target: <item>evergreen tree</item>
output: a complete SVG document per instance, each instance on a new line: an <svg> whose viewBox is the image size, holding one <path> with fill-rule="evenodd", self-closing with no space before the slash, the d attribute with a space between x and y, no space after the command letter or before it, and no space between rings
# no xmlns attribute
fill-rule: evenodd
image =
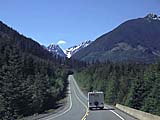
<svg viewBox="0 0 160 120"><path fill-rule="evenodd" d="M117 78L114 77L110 78L110 80L107 90L106 88L105 99L106 103L111 104L115 104L116 103L117 95L117 86L116 79Z"/></svg>
<svg viewBox="0 0 160 120"><path fill-rule="evenodd" d="M131 89L131 92L128 99L128 103L127 104L131 107L136 109L140 109L142 107L143 103L145 90L144 89L144 84L143 80L142 80L138 77L137 77Z"/></svg>
<svg viewBox="0 0 160 120"><path fill-rule="evenodd" d="M8 55L7 59L8 59L6 64L2 66L2 68L0 72L0 76L1 86L2 86L0 92L2 93L1 95L2 101L5 101L4 106L5 110L4 108L3 114L4 113L2 118L4 117L6 119L15 119L18 115L20 111L19 107L19 103L18 102L21 94L20 93L21 89L20 86L22 78L21 73L22 64L20 56L18 52L15 48L8 46L6 46L6 55Z"/></svg>

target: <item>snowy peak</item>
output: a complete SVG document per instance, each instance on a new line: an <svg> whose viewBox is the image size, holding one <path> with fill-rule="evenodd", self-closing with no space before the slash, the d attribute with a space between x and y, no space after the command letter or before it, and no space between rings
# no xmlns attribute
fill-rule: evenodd
<svg viewBox="0 0 160 120"><path fill-rule="evenodd" d="M74 54L80 50L86 47L92 43L92 41L90 40L86 41L81 43L81 44L73 46L63 51L60 47L61 46L51 43L47 48L47 50L53 54L54 55L58 55L58 56L71 58L73 54Z"/></svg>
<svg viewBox="0 0 160 120"><path fill-rule="evenodd" d="M86 41L81 43L81 44L73 46L65 50L65 54L66 54L68 58L72 57L72 55L73 55L80 50L86 47L92 43L92 41L90 40Z"/></svg>
<svg viewBox="0 0 160 120"><path fill-rule="evenodd" d="M66 57L66 55L63 51L59 46L60 45L56 45L52 43L47 47L47 48L49 52L50 52L54 55L58 55L62 57Z"/></svg>
<svg viewBox="0 0 160 120"><path fill-rule="evenodd" d="M153 13L148 14L145 18L147 18L149 20L160 20L160 16L157 15Z"/></svg>

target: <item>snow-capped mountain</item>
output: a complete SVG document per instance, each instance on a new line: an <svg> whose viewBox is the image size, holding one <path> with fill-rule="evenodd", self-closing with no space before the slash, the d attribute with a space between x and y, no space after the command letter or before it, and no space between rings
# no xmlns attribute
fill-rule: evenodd
<svg viewBox="0 0 160 120"><path fill-rule="evenodd" d="M66 55L63 51L59 46L60 45L56 45L52 43L47 47L47 48L50 53L51 51L54 55L58 55L62 57L66 57Z"/></svg>
<svg viewBox="0 0 160 120"><path fill-rule="evenodd" d="M86 41L81 43L81 44L73 46L69 48L64 51L67 57L69 58L74 54L80 50L86 47L92 43L92 41L90 40Z"/></svg>
<svg viewBox="0 0 160 120"><path fill-rule="evenodd" d="M114 62L125 62L129 61L134 62L151 63L156 61L159 60L160 54L160 19L159 15L158 15L151 13L144 17L128 20L121 24L110 32L105 34L104 34L96 39L92 44L85 48L79 51L75 54L72 57L72 58L84 61L88 61L88 62L92 61L96 61L96 60L104 62L108 60Z"/></svg>
<svg viewBox="0 0 160 120"><path fill-rule="evenodd" d="M147 18L149 20L147 21L154 20L160 20L160 16L157 15L153 13L148 14L145 18Z"/></svg>
<svg viewBox="0 0 160 120"><path fill-rule="evenodd" d="M81 43L81 44L73 46L65 50L63 50L59 47L60 46L52 43L47 47L47 49L48 51L53 53L54 55L58 55L62 57L66 57L70 58L70 57L80 50L86 47L92 43L92 41L90 40L86 41Z"/></svg>

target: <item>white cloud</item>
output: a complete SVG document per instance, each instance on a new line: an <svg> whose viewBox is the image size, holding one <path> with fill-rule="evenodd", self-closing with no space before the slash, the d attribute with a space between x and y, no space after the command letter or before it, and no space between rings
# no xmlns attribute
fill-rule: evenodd
<svg viewBox="0 0 160 120"><path fill-rule="evenodd" d="M56 43L59 45L62 44L66 44L66 41L60 40Z"/></svg>

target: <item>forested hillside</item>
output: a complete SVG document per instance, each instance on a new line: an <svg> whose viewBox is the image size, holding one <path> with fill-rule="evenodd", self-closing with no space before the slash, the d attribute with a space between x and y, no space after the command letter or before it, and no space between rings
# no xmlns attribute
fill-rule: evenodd
<svg viewBox="0 0 160 120"><path fill-rule="evenodd" d="M157 63L150 65L131 63L116 63L108 62L104 63L98 63L76 73L75 76L77 81L83 90L90 91L96 90L105 92L105 102L108 104L113 104L120 103L128 106L134 108L148 112L155 114L160 115L160 63Z"/></svg>
<svg viewBox="0 0 160 120"><path fill-rule="evenodd" d="M31 39L27 38L5 25L1 21L0 26L0 120L14 120L21 117L43 112L51 108L55 109L54 108L58 100L59 100L65 96L65 90L67 86L67 72L63 63L63 59L59 58L60 57L55 57L36 42Z"/></svg>
<svg viewBox="0 0 160 120"><path fill-rule="evenodd" d="M110 61L119 62L126 61L131 61L145 63L152 63L156 61L160 56L160 20L158 16L153 14L148 14L148 15L142 18L140 18L129 20L121 24L117 27L111 31L103 35L98 38L88 46L85 48L79 51L71 57L79 60L92 62L93 61L100 61L104 62L108 60Z"/></svg>

